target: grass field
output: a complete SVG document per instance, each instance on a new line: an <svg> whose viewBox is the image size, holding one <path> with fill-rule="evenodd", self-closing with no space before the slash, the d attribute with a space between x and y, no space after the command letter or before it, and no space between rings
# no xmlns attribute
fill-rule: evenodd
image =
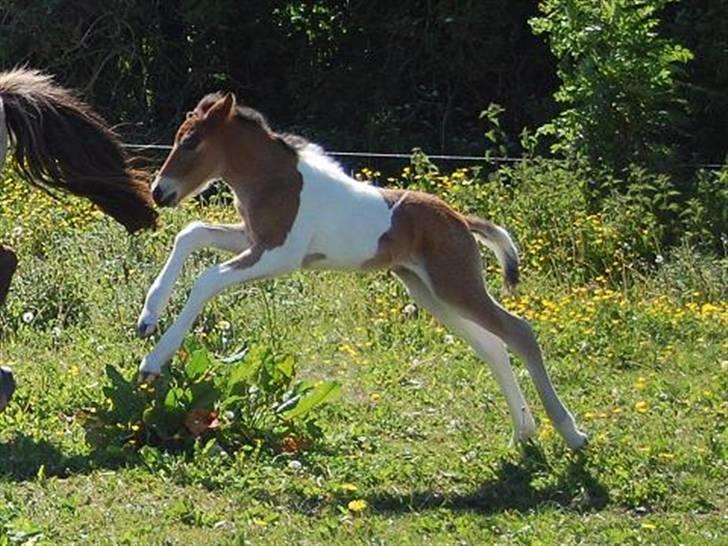
<svg viewBox="0 0 728 546"><path fill-rule="evenodd" d="M555 385L591 439L583 453L571 454L548 423L521 362L515 362L522 385L540 422L538 440L524 447L509 445L511 433L505 402L486 366L424 312L411 307L403 289L390 275L301 274L229 291L207 307L191 337L221 357L252 341L296 356L301 378L339 380L344 394L318 413L326 436L307 450L291 454L252 449L231 453L198 449L182 453L148 450L143 456L134 445L98 446L88 441L79 410L104 403L104 368L108 363L132 373L153 342L136 339L134 325L145 294L181 226L192 218L230 218L230 210L213 205L163 213L160 230L129 240L118 227L75 204L69 213L7 179L1 208L0 233L20 251L20 270L0 320L0 363L13 366L19 386L12 406L0 418L0 544L422 544L726 544L728 533L728 318L726 262L682 248L666 254L648 273L617 259L602 272L574 279L557 268L577 267L566 258L559 265L551 259L571 244L517 229L526 205L497 212L512 227L523 251L524 281L517 296L503 299L505 306L530 319L537 330ZM584 215L578 233L590 230L589 251L619 256L609 245L622 236L604 219ZM162 324L176 316L194 276L218 256L205 252L191 260ZM485 256L490 284L497 295L499 282L492 256ZM456 176L442 179L445 186L458 182ZM585 253L572 254L585 266Z"/></svg>

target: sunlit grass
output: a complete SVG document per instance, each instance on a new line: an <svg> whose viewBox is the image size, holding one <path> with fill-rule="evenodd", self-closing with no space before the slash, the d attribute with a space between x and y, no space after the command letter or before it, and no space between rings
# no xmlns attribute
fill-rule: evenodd
<svg viewBox="0 0 728 546"><path fill-rule="evenodd" d="M186 452L139 451L132 445L100 450L85 435L82 412L104 404L105 367L108 363L131 374L153 341L137 340L132 330L147 288L163 263L175 233L191 218L234 219L230 207L194 204L162 214L160 231L128 239L122 229L75 200L65 208L6 176L1 202L0 230L20 251L20 270L0 319L0 363L13 366L20 386L13 404L0 419L0 544L182 544L279 543L416 544L424 539L436 544L678 544L720 544L726 533L728 345L725 261L684 248L670 251L651 246L641 224L618 225L619 212L595 214L566 190L563 200L532 172L526 173L538 187L477 181L472 170L429 174L413 165L386 182L391 185L417 184L441 194L464 210L494 218L513 230L524 260L524 282L516 295L502 298L494 259L484 256L491 289L506 307L530 320L538 332L556 387L592 438L584 454L571 454L549 424L522 366L516 361L519 379L540 423L538 441L524 449L509 447L510 425L504 401L486 366L460 341L413 304L397 281L384 272L362 276L307 272L226 292L207 307L189 337L221 357L252 341L298 357L301 377L340 381L344 395L321 412L325 442L301 453L247 449L229 453L198 446ZM204 251L190 261L161 325L165 328L178 313L193 278L219 255ZM364 172L362 178L382 177L376 172ZM547 215L539 207L549 198Z"/></svg>

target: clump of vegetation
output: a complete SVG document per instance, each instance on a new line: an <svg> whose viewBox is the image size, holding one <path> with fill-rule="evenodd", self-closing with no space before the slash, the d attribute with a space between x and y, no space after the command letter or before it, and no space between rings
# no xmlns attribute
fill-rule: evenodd
<svg viewBox="0 0 728 546"><path fill-rule="evenodd" d="M671 0L662 0L640 3L627 0L604 2L551 0L540 3L541 16L531 20L534 32L547 35L553 54L560 60L557 72L562 84L553 97L565 107L556 118L541 128L542 132L556 135L553 151L584 154L596 164L621 170L633 163L655 162L671 151L667 141L682 106L677 90L675 74L679 66L692 59L691 51L658 33L659 21L658 14Z"/></svg>
<svg viewBox="0 0 728 546"><path fill-rule="evenodd" d="M85 410L86 428L92 444L136 449L147 445L175 451L191 448L200 440L229 452L244 448L266 449L272 452L295 452L303 450L323 435L313 411L334 399L340 393L340 385L334 381L318 382L296 380L296 361L292 355L279 355L264 346L255 346L223 362L216 359L204 347L188 346L154 384L138 383L135 377L129 377L111 364L106 367L105 404Z"/></svg>

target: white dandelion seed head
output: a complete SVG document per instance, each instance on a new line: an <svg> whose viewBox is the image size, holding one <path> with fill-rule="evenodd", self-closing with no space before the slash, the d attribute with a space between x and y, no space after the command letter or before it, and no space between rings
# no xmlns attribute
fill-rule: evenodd
<svg viewBox="0 0 728 546"><path fill-rule="evenodd" d="M411 316L415 314L417 312L417 308L415 304L409 303L403 308L402 313L407 316Z"/></svg>

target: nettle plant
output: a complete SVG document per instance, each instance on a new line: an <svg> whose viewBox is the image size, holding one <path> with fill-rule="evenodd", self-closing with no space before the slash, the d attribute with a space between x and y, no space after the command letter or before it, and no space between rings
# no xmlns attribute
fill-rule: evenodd
<svg viewBox="0 0 728 546"><path fill-rule="evenodd" d="M205 349L198 346L186 346L154 384L137 384L136 376L128 377L112 365L106 367L107 385L103 388L105 403L86 412L86 428L90 442L98 446L122 446L134 449L149 446L178 451L192 448L198 442L212 443L229 452L244 448L266 449L272 452L296 452L304 449L323 435L315 416L315 410L334 399L341 391L337 382L314 382L296 379L296 362L292 355L278 355L268 348L256 345L223 361L217 360Z"/></svg>

